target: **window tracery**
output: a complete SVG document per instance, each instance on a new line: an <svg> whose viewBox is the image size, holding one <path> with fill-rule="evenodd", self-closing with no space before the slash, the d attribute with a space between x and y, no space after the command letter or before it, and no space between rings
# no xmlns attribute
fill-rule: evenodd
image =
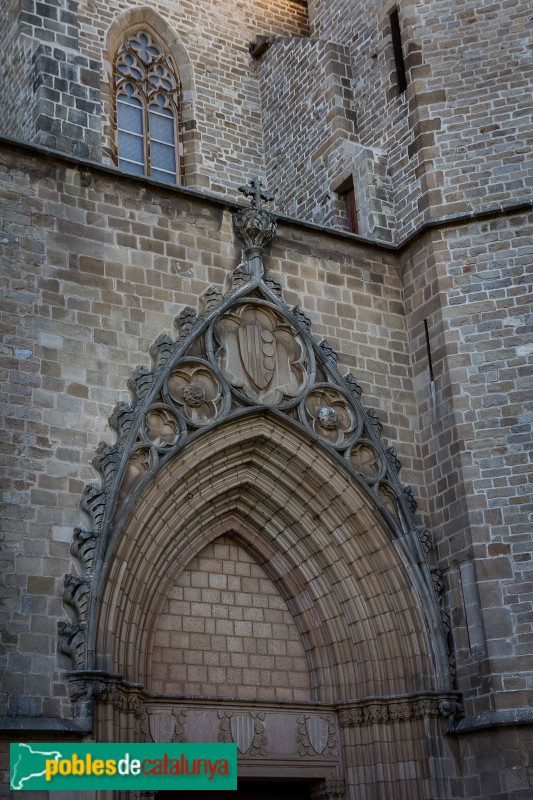
<svg viewBox="0 0 533 800"><path fill-rule="evenodd" d="M178 183L181 175L179 136L180 89L178 80L169 57L149 33L144 30L131 34L119 49L115 64L116 114L118 165L126 171L149 176L168 183Z"/></svg>

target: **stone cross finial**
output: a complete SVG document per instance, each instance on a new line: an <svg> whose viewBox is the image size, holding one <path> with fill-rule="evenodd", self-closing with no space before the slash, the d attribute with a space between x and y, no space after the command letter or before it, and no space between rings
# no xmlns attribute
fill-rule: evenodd
<svg viewBox="0 0 533 800"><path fill-rule="evenodd" d="M266 192L262 191L263 186L261 181L257 176L253 176L247 185L239 187L239 191L246 197L252 197L252 208L261 209L261 201L266 202L270 202L274 200L274 195Z"/></svg>

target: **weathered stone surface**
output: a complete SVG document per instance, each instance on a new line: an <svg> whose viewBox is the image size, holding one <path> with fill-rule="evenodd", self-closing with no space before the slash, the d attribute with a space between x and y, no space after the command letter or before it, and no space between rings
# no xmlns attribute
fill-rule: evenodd
<svg viewBox="0 0 533 800"><path fill-rule="evenodd" d="M335 658L355 696L385 671L392 691L405 675L432 675L429 666L396 658L396 673L361 630L391 630L398 619L411 635L405 604L421 587L398 591L392 577L403 548L433 571L423 573L442 601L441 627L449 627L465 714L451 752L444 733L443 708L434 700L410 716L399 701L385 711L375 701L366 723L346 726L346 795L424 798L441 796L477 800L521 800L531 794L529 769L532 630L530 473L526 453L531 441L530 206L504 211L531 194L531 145L528 3L422 3L399 7L408 82L405 93L398 95L387 5L374 0L297 3L288 0L251 4L246 13L227 3L162 3L155 9L97 2L90 5L6 4L2 30L2 134L63 151L70 161L7 145L2 146L0 252L5 289L1 307L3 536L2 681L1 712L10 731L75 731L89 699L72 708L61 669L86 665L87 587L103 565L96 557L109 498L130 432L142 438L128 455L119 506L123 508L187 431L207 430L229 406L215 389L205 402L197 390L211 379L193 360L178 369L169 390L176 399L172 414L148 397L177 345L168 333L175 315L180 342L195 330L200 295L208 313L218 306L231 281L238 292L250 281L250 258L235 270L241 248L232 235L229 210L214 200L99 169L78 157L113 164L116 155L109 67L126 27L149 24L171 48L183 88L181 141L185 185L242 204L238 189L253 173L277 188L272 211L348 230L344 191L353 183L361 233L372 240L399 244L430 220L448 217L447 224L419 234L399 251L278 221L278 238L263 256L268 289L288 304L288 347L307 331L330 343L318 368L353 372L346 404L330 389L294 421L326 446L342 450L365 490L375 493L398 536L383 548L382 570L368 577L375 554L363 503L345 510L338 499L339 475L327 460L306 468L302 483L316 470L308 512L291 519L296 496L284 490L302 468L304 443L298 440L291 462L276 460L283 447L265 409L254 420L271 436L234 468L245 449L246 427L201 486L219 499L207 520L192 480L174 513L163 508L160 524L197 513L197 526L227 524L223 515L240 511L248 528L261 516L261 535L290 542L287 552L274 549L263 564L275 566L297 634L252 638L276 649L300 640L314 670L318 630L326 652L346 620L359 655L350 662L344 644ZM240 637L226 631L222 650L195 641L183 680L216 694L222 685L254 687L237 681ZM242 381L243 396L231 410L243 414L251 395L270 401L275 381L266 352L256 350L257 330L232 341L233 377ZM222 593L180 621L216 622L215 605L228 610L228 621L274 625L273 620L246 620L244 615L270 612L271 585L245 590L191 585L189 589ZM93 692L123 714L127 736L150 739L150 710L137 690ZM292 669L282 653L247 653L248 670L258 670L266 658L265 683L297 697L304 669ZM234 579L228 559L192 570L194 531L187 564L175 564L179 573ZM418 507L414 536L404 536L406 513L416 510L409 491L399 499L394 487L400 461ZM284 397L306 380L308 366L286 356ZM367 548L344 559L352 516L368 525L356 535ZM369 406L357 446L351 446L352 406ZM210 651L221 657L216 680L200 671ZM260 58L250 61L247 44L260 36L270 43ZM314 788L320 797L338 797L345 786L333 781ZM151 676L164 689L170 652ZM242 482L218 494L219 482L230 473ZM206 361L206 336L201 336L191 357ZM175 717L174 740L183 740L187 720ZM342 582L355 564L359 572L349 588ZM147 542L143 570L157 556ZM309 683L317 697L332 687ZM331 507L339 517L321 529ZM379 435L385 437L386 456L375 445ZM320 750L319 727L311 733ZM306 584L295 580L306 569Z"/></svg>

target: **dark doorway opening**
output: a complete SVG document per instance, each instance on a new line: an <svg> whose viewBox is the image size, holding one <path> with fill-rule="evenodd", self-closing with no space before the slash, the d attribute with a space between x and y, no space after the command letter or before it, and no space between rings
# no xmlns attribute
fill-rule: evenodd
<svg viewBox="0 0 533 800"><path fill-rule="evenodd" d="M298 781L275 781L264 779L260 780L238 780L238 791L196 791L190 792L184 791L174 792L170 791L160 792L156 795L156 800L274 800L310 800L311 796L309 784Z"/></svg>

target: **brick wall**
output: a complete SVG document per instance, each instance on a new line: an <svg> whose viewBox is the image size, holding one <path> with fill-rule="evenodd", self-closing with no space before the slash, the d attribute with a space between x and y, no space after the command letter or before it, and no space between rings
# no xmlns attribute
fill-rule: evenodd
<svg viewBox="0 0 533 800"><path fill-rule="evenodd" d="M150 657L152 679L149 689L156 693L262 697L299 701L312 699L306 655L293 618L280 594L261 566L231 537L222 536L202 550L181 573L163 608L154 633L152 653Z"/></svg>

